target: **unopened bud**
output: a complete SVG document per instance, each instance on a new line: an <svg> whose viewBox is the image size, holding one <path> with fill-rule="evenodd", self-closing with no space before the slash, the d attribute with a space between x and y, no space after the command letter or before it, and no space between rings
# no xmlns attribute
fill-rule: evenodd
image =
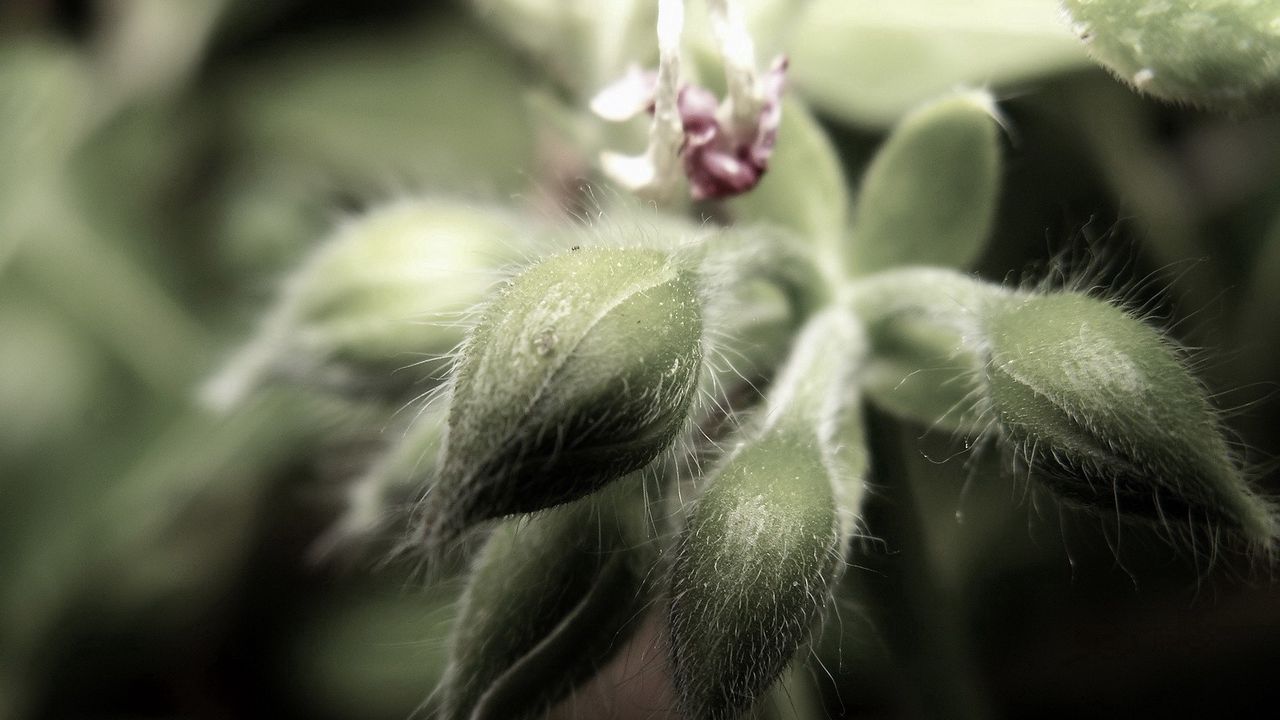
<svg viewBox="0 0 1280 720"><path fill-rule="evenodd" d="M497 278L497 270L520 254L520 239L529 234L509 212L438 199L399 201L344 224L289 279L280 298L255 337L205 389L206 400L214 406L231 407L272 374L302 374L306 379L383 385L404 384L430 376L430 370L394 375L397 371L441 359L463 339L460 316L481 299Z"/></svg>
<svg viewBox="0 0 1280 720"><path fill-rule="evenodd" d="M584 247L550 258L513 279L484 312L462 352L454 372L445 461L424 511L429 547L448 540L477 522L569 502L648 464L668 447L686 421L702 361L702 316L696 275L678 266L669 254L651 249Z"/></svg>
<svg viewBox="0 0 1280 720"><path fill-rule="evenodd" d="M857 523L867 462L857 401L851 395L848 375L862 353L861 334L842 312L829 312L815 318L798 340L795 351L772 390L762 425L728 457L697 504L681 542L671 574L670 632L673 679L685 716L710 719L738 717L779 677L809 636L828 603L844 564L843 558Z"/></svg>
<svg viewBox="0 0 1280 720"><path fill-rule="evenodd" d="M455 628L448 670L440 685L442 719L502 719L540 716L547 707L590 676L624 641L647 598L642 586L652 557L642 539L642 506L635 477L606 492L524 519L512 519L500 526L488 540L473 569Z"/></svg>
<svg viewBox="0 0 1280 720"><path fill-rule="evenodd" d="M1058 496L1087 508L1171 523L1226 529L1268 546L1277 531L1269 506L1249 489L1236 466L1204 389L1190 374L1174 348L1157 331L1110 304L1078 293L1027 296L989 305L985 325L991 352L986 374L992 408L1005 435L1019 445L1021 455Z"/></svg>

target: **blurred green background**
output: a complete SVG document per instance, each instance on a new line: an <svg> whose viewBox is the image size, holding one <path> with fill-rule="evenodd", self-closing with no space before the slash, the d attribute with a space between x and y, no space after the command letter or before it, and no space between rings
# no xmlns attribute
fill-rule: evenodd
<svg viewBox="0 0 1280 720"><path fill-rule="evenodd" d="M631 62L651 59L646 3L512 0L455 3L400 0L7 0L0 4L0 718L404 718L429 710L458 590L367 554L315 560L315 543L342 510L344 484L364 467L400 402L278 386L225 418L200 409L195 389L252 330L285 273L341 219L405 195L446 195L502 204L544 216L575 207L599 144L626 134L596 127L583 110L589 94ZM750 4L762 52L791 52L795 95L811 104L854 179L894 120L915 104L959 84L992 84L1007 120L1005 185L995 237L978 270L993 281L1085 274L1147 307L1192 353L1261 489L1280 493L1280 118L1235 119L1143 101L1090 65L1048 1L1024 0L862 2L759 0ZM851 594L814 648L815 705L834 718L924 717L965 692L992 717L1259 717L1280 704L1280 595L1270 569L1207 547L1182 553L1149 533L1070 513L1010 475L999 457L971 454L963 442L877 416L881 492L867 520L884 542L871 544L848 576ZM664 717L658 706L617 704L563 707L562 714ZM784 135L772 192L786 183ZM909 611L876 598L912 598ZM635 671L610 682L642 683Z"/></svg>

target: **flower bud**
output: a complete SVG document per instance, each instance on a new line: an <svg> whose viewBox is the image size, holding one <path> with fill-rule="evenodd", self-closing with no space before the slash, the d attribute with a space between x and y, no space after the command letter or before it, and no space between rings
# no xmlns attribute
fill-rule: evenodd
<svg viewBox="0 0 1280 720"><path fill-rule="evenodd" d="M1155 330L1108 303L1076 292L1015 298L988 305L985 327L991 350L986 375L992 408L1005 435L1019 445L1020 453L1056 494L1072 504L1158 521L1228 529L1260 544L1269 544L1277 529L1267 504L1249 489L1232 459L1217 418L1202 387L1187 370L1174 348Z"/></svg>
<svg viewBox="0 0 1280 720"><path fill-rule="evenodd" d="M1273 2L1159 2L1152 0L1064 0L1064 6L1074 21L1073 28L1098 62L1136 90L1166 100L1234 112L1250 112L1280 108L1280 56L1277 52L1277 37L1280 33L1280 17Z"/></svg>
<svg viewBox="0 0 1280 720"><path fill-rule="evenodd" d="M652 553L642 541L643 507L635 476L602 493L528 518L508 520L489 538L472 571L455 627L448 669L440 688L441 715L443 719L535 717L586 679L623 644L647 598L643 585Z"/></svg>
<svg viewBox="0 0 1280 720"><path fill-rule="evenodd" d="M682 710L688 718L731 718L743 713L778 678L807 638L830 600L859 511L867 463L858 405L845 394L850 387L848 374L861 354L861 336L843 313L828 312L812 320L771 392L763 424L727 458L696 505L672 568L669 616L673 678Z"/></svg>
<svg viewBox="0 0 1280 720"><path fill-rule="evenodd" d="M702 360L702 316L695 274L679 268L668 254L652 249L584 247L550 258L513 279L483 313L455 365L445 458L438 483L426 500L424 514L429 548L451 539L478 521L545 508L579 498L655 459L672 442L686 420Z"/></svg>
<svg viewBox="0 0 1280 720"><path fill-rule="evenodd" d="M687 717L730 718L746 710L782 672L809 634L830 596L840 566L838 522L831 481L819 450L808 440L780 434L760 440L735 453L700 500L682 541L672 576L670 623L674 680Z"/></svg>
<svg viewBox="0 0 1280 720"><path fill-rule="evenodd" d="M519 226L518 219L505 211L438 199L399 200L345 224L313 253L287 282L282 296L255 337L205 389L206 400L215 406L231 407L271 374L301 374L308 379L393 385L395 371L445 356L464 338L457 319L484 296L497 277L496 270L519 254L519 239L530 232ZM405 385L431 374L425 371L399 375Z"/></svg>

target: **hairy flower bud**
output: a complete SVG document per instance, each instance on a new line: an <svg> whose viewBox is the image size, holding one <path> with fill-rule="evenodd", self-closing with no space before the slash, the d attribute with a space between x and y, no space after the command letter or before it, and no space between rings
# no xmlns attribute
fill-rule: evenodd
<svg viewBox="0 0 1280 720"><path fill-rule="evenodd" d="M529 234L509 212L440 199L418 199L395 202L343 225L289 279L280 298L255 337L205 389L205 399L214 406L231 407L271 374L301 374L310 379L333 379L387 385L396 379L393 372L447 355L464 338L458 317L481 299L497 277L496 270L520 254L518 239ZM403 373L404 385L429 374Z"/></svg>
<svg viewBox="0 0 1280 720"><path fill-rule="evenodd" d="M584 247L547 259L512 280L482 315L461 354L454 373L445 457L439 481L425 502L424 516L429 547L437 547L478 521L541 509L573 500L649 463L669 446L685 422L702 361L702 316L696 275L679 267L670 255L653 249Z"/></svg>
<svg viewBox="0 0 1280 720"><path fill-rule="evenodd" d="M1073 27L1098 62L1137 90L1167 100L1235 112L1247 112L1280 107L1280 53L1277 49L1277 37L1280 33L1280 15L1274 2L1243 2L1236 0L1183 0L1175 3L1161 0L1064 0L1064 5L1074 22Z"/></svg>
<svg viewBox="0 0 1280 720"><path fill-rule="evenodd" d="M857 523L867 458L857 404L847 397L849 373L861 354L861 335L848 317L838 311L821 314L810 323L772 392L763 425L728 457L697 504L681 542L671 574L670 634L673 677L680 703L687 718L731 718L745 711L779 676L808 637L831 596L833 586L843 568L843 553Z"/></svg>
<svg viewBox="0 0 1280 720"><path fill-rule="evenodd" d="M986 374L992 408L1006 436L1019 444L1021 454L1057 495L1085 507L1171 523L1224 528L1261 544L1269 544L1277 529L1267 504L1249 490L1234 462L1204 390L1190 374L1174 349L1157 331L1110 304L1078 293L1027 296L989 305L985 325L991 352Z"/></svg>
<svg viewBox="0 0 1280 720"><path fill-rule="evenodd" d="M503 719L540 716L547 707L589 676L624 643L645 601L644 577L652 558L642 539L643 527L638 478L630 478L607 491L524 519L512 519L500 526L488 540L473 569L455 628L448 669L440 688L441 718Z"/></svg>

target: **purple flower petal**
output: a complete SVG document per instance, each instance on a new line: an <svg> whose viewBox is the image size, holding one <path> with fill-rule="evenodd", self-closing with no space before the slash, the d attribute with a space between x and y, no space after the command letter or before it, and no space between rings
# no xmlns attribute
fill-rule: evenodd
<svg viewBox="0 0 1280 720"><path fill-rule="evenodd" d="M781 100L786 81L787 59L779 56L758 82L760 109L753 124L745 128L727 127L720 103L712 92L705 87L689 84L680 87L677 102L683 136L680 153L683 170L689 181L691 196L697 200L724 198L744 193L755 187L765 173L774 148L782 111ZM644 111L653 112L657 73L632 67L625 76L601 91L591 102L592 110L605 119L623 121ZM622 167L613 157L614 175L639 176L639 167ZM646 158L633 158L639 163Z"/></svg>
<svg viewBox="0 0 1280 720"><path fill-rule="evenodd" d="M682 157L685 174L690 180L692 197L699 200L729 197L746 192L755 187L763 176L775 146L777 133L781 118L781 97L785 84L787 59L780 56L761 80L762 106L754 126L736 134L719 119L717 112L719 107L710 91L697 86L688 86L682 89L679 104L685 135Z"/></svg>

